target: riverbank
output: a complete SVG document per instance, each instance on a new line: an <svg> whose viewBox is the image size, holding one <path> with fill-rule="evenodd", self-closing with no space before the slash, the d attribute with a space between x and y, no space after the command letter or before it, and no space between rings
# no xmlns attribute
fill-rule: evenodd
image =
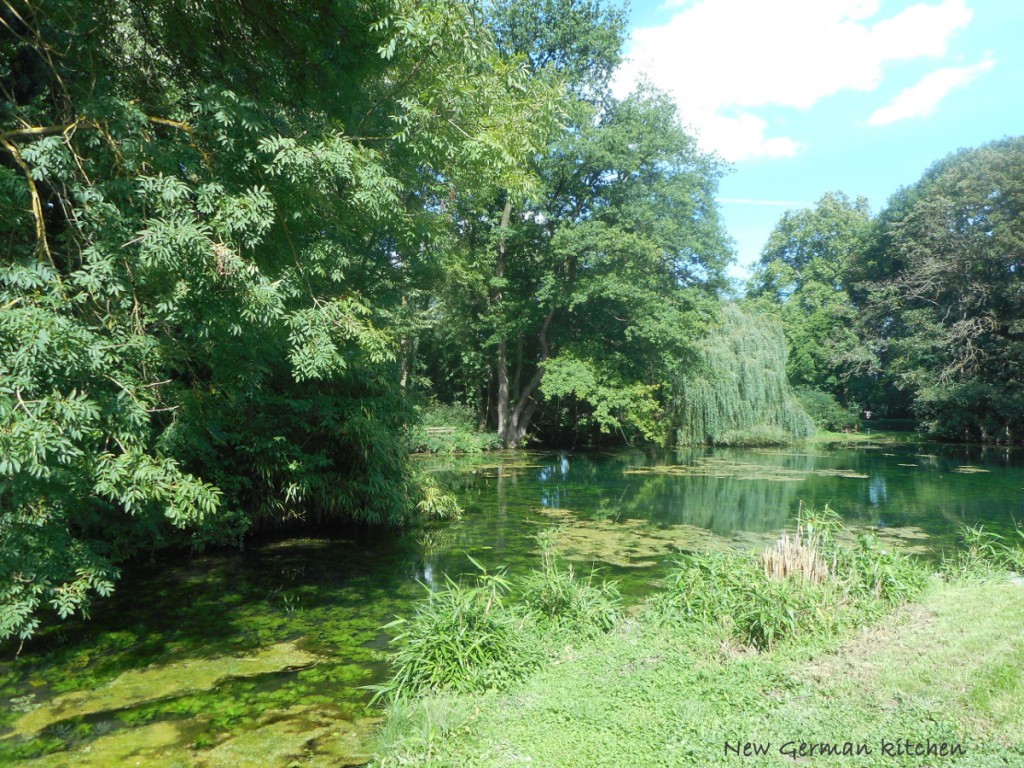
<svg viewBox="0 0 1024 768"><path fill-rule="evenodd" d="M989 582L943 583L933 578L922 596L866 629L851 631L829 641L813 640L758 654L735 645L721 629L710 631L708 626L666 627L636 615L593 642L564 646L555 659L510 692L427 698L393 712L393 721L384 732L384 748L392 750L377 765L609 767L634 766L793 765L795 760L816 766L851 767L945 765L997 768L1024 764L1024 637L1024 585L1003 577Z"/></svg>

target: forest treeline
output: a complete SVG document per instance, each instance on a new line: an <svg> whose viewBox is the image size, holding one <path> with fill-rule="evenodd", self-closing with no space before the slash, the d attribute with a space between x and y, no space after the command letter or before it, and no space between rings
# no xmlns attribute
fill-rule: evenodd
<svg viewBox="0 0 1024 768"><path fill-rule="evenodd" d="M937 434L953 438L1019 440L1021 145L1011 140L946 159L872 219L864 202L828 194L814 210L788 213L772 236L744 302L726 302L732 247L714 200L724 164L699 149L667 96L643 84L621 99L610 90L627 30L625 9L603 0L346 0L190 3L183 0L11 0L0 8L0 636L31 636L47 615L69 616L113 588L118 563L143 550L234 542L253 530L338 520L399 524L438 499L437 489L409 469L409 447L457 424L476 434L477 445L587 444L596 440L736 443L790 439L829 421L860 407L916 419Z"/></svg>
<svg viewBox="0 0 1024 768"><path fill-rule="evenodd" d="M842 426L850 412L872 411L875 416L911 420L925 436L946 440L1017 443L1024 441L1024 150L1024 137L1000 139L979 148L959 150L934 164L918 182L896 192L877 216L871 216L865 199L851 199L839 191L825 194L813 208L785 213L772 233L748 287L746 302L750 311L763 311L783 324L789 350L787 373L805 405L828 426Z"/></svg>

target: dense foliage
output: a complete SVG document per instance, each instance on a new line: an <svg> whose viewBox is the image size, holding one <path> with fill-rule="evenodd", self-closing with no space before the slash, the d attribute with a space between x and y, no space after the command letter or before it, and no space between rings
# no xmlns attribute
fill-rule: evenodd
<svg viewBox="0 0 1024 768"><path fill-rule="evenodd" d="M403 428L406 417L396 356L405 296L428 281L450 223L439 211L451 187L521 191L529 185L521 160L542 146L557 114L558 85L499 55L478 13L458 0L415 2L324 0L315 4L146 2L142 1L5 3L0 31L0 228L5 245L0 283L0 637L32 634L42 605L64 616L111 589L115 563L133 551L176 540L204 543L231 540L253 527L327 518L398 522L413 510L417 491L406 470Z"/></svg>
<svg viewBox="0 0 1024 768"><path fill-rule="evenodd" d="M847 289L850 265L865 248L871 235L871 220L866 199L851 200L841 192L826 193L813 208L786 212L780 219L765 245L748 287L747 302L759 311L775 315L782 323L789 350L787 373L793 385L831 395L845 406L866 399L863 383L856 375L858 359L865 353L853 326L857 310Z"/></svg>
<svg viewBox="0 0 1024 768"><path fill-rule="evenodd" d="M736 304L722 307L720 321L698 345L698 365L692 366L675 383L674 419L677 426L676 442L681 445L704 444L732 445L783 444L814 433L815 426L794 395L786 376L786 343L780 327L767 318L745 314Z"/></svg>
<svg viewBox="0 0 1024 768"><path fill-rule="evenodd" d="M864 200L852 201L840 193L826 194L813 209L785 213L770 237L749 286L747 303L779 317L784 326L790 354L789 373L793 383L804 387L802 397L822 426L843 426L842 413L827 403L830 397L848 411L872 411L876 416L913 417L926 434L945 439L1020 443L1023 427L1021 362L1024 358L1021 277L1024 254L1024 138L1011 138L952 154L929 169L919 182L896 193L878 216L871 220Z"/></svg>
<svg viewBox="0 0 1024 768"><path fill-rule="evenodd" d="M626 31L626 11L605 0L318 0L312 3L191 3L184 0L11 0L0 9L0 490L0 638L32 635L46 610L65 618L112 589L120 561L158 546L234 542L250 531L331 521L399 523L419 514L452 518L461 512L441 487L409 470L408 450L452 451L617 439L720 444L781 442L808 434L814 427L789 385L795 382L819 426L843 428L861 406L894 416L913 412L931 433L950 438L1019 441L1024 423L1020 383L1022 140L1007 140L946 158L872 220L863 201L828 193L812 210L786 213L766 246L743 311L719 301L731 249L714 201L722 164L699 150L668 96L644 85L622 99L610 94Z"/></svg>
<svg viewBox="0 0 1024 768"><path fill-rule="evenodd" d="M713 310L713 300L730 253L713 201L720 169L681 128L674 104L664 95L644 87L622 100L609 96L609 79L620 57L624 28L622 12L592 1L540 0L527 3L497 3L491 11L499 45L511 54L524 55L536 71L554 70L567 81L566 127L532 163L539 187L519 202L505 194L456 200L456 217L464 235L449 264L437 302L428 304L439 319L419 337L419 370L441 400L471 405L508 446L521 444L535 433L548 443L613 432L627 439L661 436L658 418L665 409L669 377L686 359Z"/></svg>
<svg viewBox="0 0 1024 768"><path fill-rule="evenodd" d="M935 164L918 183L896 194L879 218L876 243L859 258L852 276L865 312L864 334L888 378L912 399L913 413L929 433L949 439L1018 442L1024 437L1024 392L1022 370L1024 359L1024 289L1024 138L1015 138L956 153Z"/></svg>

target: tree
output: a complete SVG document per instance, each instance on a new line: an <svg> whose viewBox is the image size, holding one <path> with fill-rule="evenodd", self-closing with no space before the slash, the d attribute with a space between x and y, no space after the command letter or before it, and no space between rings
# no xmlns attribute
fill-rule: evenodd
<svg viewBox="0 0 1024 768"><path fill-rule="evenodd" d="M442 364L430 366L432 380L468 379L477 383L477 392L460 391L455 397L478 400L506 444L519 445L540 417L549 439L563 428L620 431L629 437L652 435L668 370L685 357L730 255L713 200L720 169L714 160L700 153L681 127L671 100L647 87L621 101L609 97L608 78L618 60L623 26L622 12L598 2L539 0L534 3L497 3L491 17L501 47L541 68L553 69L567 82L566 129L554 138L533 165L541 187L517 206L509 196L468 202L458 210L466 248L439 313L441 320L429 343L439 358L472 374L452 376Z"/></svg>
<svg viewBox="0 0 1024 768"><path fill-rule="evenodd" d="M865 332L884 354L889 377L912 397L914 410L925 428L939 437L1019 442L1024 429L1021 380L1024 343L1022 275L1024 264L1024 138L1018 137L955 153L932 166L918 183L895 194L881 215L877 240L854 266L865 315Z"/></svg>
<svg viewBox="0 0 1024 768"><path fill-rule="evenodd" d="M725 445L782 444L814 434L815 426L794 395L786 376L786 343L780 326L770 317L747 314L734 304L726 304L722 308L719 321L698 345L698 365L689 367L675 382L673 424L677 431L676 442L681 445Z"/></svg>
<svg viewBox="0 0 1024 768"><path fill-rule="evenodd" d="M748 296L754 306L777 315L782 322L789 350L788 375L792 383L838 395L845 402L848 398L850 380L856 369L855 361L866 353L852 329L856 313L847 289L848 267L867 245L873 227L867 201L864 197L852 200L840 191L824 194L814 207L785 213L774 228L764 248L749 285Z"/></svg>
<svg viewBox="0 0 1024 768"><path fill-rule="evenodd" d="M519 190L530 186L523 162L539 148L557 112L558 88L499 55L474 6L456 1L323 0L305 4L111 0L19 0L0 9L0 130L0 230L7 246L0 283L0 637L32 634L46 605L65 617L111 589L118 562L133 551L171 541L235 541L246 530L305 520L402 521L416 502L402 436L405 420L396 341L403 331L403 301L432 275L450 223L439 211L451 187Z"/></svg>

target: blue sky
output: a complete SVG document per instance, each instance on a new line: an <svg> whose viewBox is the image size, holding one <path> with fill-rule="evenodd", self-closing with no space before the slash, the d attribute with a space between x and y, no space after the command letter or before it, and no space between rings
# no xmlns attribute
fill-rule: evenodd
<svg viewBox="0 0 1024 768"><path fill-rule="evenodd" d="M629 58L617 75L617 90L624 94L639 75L675 96L684 123L694 130L702 147L731 162L731 171L720 184L720 202L727 226L736 243L738 262L732 275L742 278L759 253L774 224L786 209L810 205L831 189L868 198L875 214L899 187L914 183L932 163L957 149L1024 132L1024 1L1014 0L633 0Z"/></svg>

